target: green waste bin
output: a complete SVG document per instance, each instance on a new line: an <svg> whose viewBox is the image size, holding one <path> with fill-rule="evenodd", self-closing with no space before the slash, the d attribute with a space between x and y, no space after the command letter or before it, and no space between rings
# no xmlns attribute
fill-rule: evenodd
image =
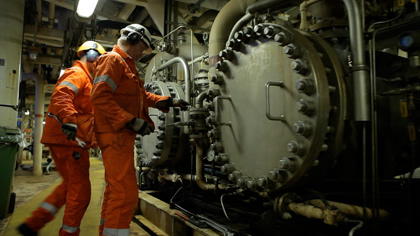
<svg viewBox="0 0 420 236"><path fill-rule="evenodd" d="M19 144L22 140L21 132L19 128L15 127L10 127L0 126L0 219L4 219L6 216L10 208L9 204L12 193L12 189L14 173L16 165L16 160ZM14 199L11 200L14 202Z"/></svg>

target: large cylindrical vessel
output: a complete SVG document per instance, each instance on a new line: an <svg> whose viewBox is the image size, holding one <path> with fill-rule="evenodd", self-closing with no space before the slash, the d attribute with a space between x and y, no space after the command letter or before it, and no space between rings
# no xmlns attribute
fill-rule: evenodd
<svg viewBox="0 0 420 236"><path fill-rule="evenodd" d="M17 112L13 107L18 104L19 84L21 61L22 43L24 12L24 0L18 0L11 2L7 0L0 0L0 33L0 45L2 45L2 49L0 51L0 98L0 111L2 119L0 119L0 126L10 126L15 127L17 124Z"/></svg>

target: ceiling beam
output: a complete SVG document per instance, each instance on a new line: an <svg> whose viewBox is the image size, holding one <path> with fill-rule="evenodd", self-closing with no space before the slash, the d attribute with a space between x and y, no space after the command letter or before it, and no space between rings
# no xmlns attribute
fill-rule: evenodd
<svg viewBox="0 0 420 236"><path fill-rule="evenodd" d="M142 23L149 15L146 9L144 8L143 8L134 20L133 22L136 23L142 24Z"/></svg>
<svg viewBox="0 0 420 236"><path fill-rule="evenodd" d="M124 23L130 24L133 23L124 19L122 19L113 15L103 12L99 10L95 10L95 14L99 16L104 17L110 20Z"/></svg>
<svg viewBox="0 0 420 236"><path fill-rule="evenodd" d="M124 6L118 14L117 17L123 19L123 20L127 20L128 18L134 10L136 7L136 5L132 4L125 4Z"/></svg>
<svg viewBox="0 0 420 236"><path fill-rule="evenodd" d="M148 3L155 1L153 0L154 1L142 0L114 0L116 1L124 3L129 4L145 7Z"/></svg>
<svg viewBox="0 0 420 236"><path fill-rule="evenodd" d="M64 37L64 30L53 29L42 27L38 27L36 33L37 37L47 39L62 41ZM24 29L25 34L32 35L32 36L35 35L35 30L36 30L34 25L26 25L25 24Z"/></svg>
<svg viewBox="0 0 420 236"><path fill-rule="evenodd" d="M223 7L225 5L230 1L228 0L220 0L216 1L212 0L207 0L203 2L202 2L200 6L200 7L209 9L218 10L220 11ZM154 0L113 0L116 1L131 4L133 4L139 6L146 7L147 5L152 3L156 1ZM197 3L198 0L175 0L175 1L189 4L193 4Z"/></svg>
<svg viewBox="0 0 420 236"><path fill-rule="evenodd" d="M46 39L39 37L39 34L36 39L36 41L33 34L25 33L24 36L24 40L25 40L36 42L35 41L38 43L45 44L48 46L55 47L64 47L63 39L61 39L61 41L52 40Z"/></svg>
<svg viewBox="0 0 420 236"><path fill-rule="evenodd" d="M116 1L128 4L130 4L145 7L148 12L150 16L153 20L158 29L161 33L163 36L164 32L164 19L165 5L165 1L163 0L155 0L151 1L145 0L114 0Z"/></svg>
<svg viewBox="0 0 420 236"><path fill-rule="evenodd" d="M29 60L28 56L24 54L22 62L24 63L33 64L42 64L56 66L60 66L62 65L61 61L61 57L52 57L44 56L40 55L38 56L36 61Z"/></svg>
<svg viewBox="0 0 420 236"><path fill-rule="evenodd" d="M165 4L165 0L155 0L153 1L149 1L147 5L145 7L148 12L150 16L153 20L158 29L163 36L164 34L164 26Z"/></svg>
<svg viewBox="0 0 420 236"><path fill-rule="evenodd" d="M229 1L230 0L220 0L216 1L212 0L206 0L200 4L200 8L205 8L209 9L216 10L220 11ZM190 4L194 4L198 2L198 0L176 0L174 1Z"/></svg>
<svg viewBox="0 0 420 236"><path fill-rule="evenodd" d="M74 10L74 1L66 0L44 0L47 2L55 4L57 6L59 6L70 10Z"/></svg>

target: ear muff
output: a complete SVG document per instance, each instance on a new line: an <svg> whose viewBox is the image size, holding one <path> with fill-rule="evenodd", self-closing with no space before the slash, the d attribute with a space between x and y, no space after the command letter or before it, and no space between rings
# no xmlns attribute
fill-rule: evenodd
<svg viewBox="0 0 420 236"><path fill-rule="evenodd" d="M86 53L87 59L87 61L92 62L94 62L100 55L100 53L95 50L91 49L92 50L88 50Z"/></svg>
<svg viewBox="0 0 420 236"><path fill-rule="evenodd" d="M150 39L145 32L145 30L146 29L142 28L139 33L141 36L141 38L140 39L144 41L146 44L147 45L152 48L153 51L155 48L153 44L152 44Z"/></svg>

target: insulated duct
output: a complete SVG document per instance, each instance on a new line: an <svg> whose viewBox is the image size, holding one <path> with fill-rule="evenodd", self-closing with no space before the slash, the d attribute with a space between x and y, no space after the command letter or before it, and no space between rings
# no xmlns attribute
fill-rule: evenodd
<svg viewBox="0 0 420 236"><path fill-rule="evenodd" d="M34 147L33 155L34 153L33 162L33 175L37 176L42 174L42 148L41 139L43 131L44 103L44 82L42 78L36 73L23 73L22 78L23 81L29 80L33 80L36 84L35 101L35 115L34 119L35 121L33 149Z"/></svg>
<svg viewBox="0 0 420 236"><path fill-rule="evenodd" d="M19 82L21 67L22 47L23 23L25 0L17 0L12 3L7 0L0 0L0 31L2 32L0 35L0 44L3 45L2 50L0 50L0 105L0 111L2 119L0 121L0 126L17 127L17 117L18 115L17 110L11 109L18 105L18 97L20 80Z"/></svg>

